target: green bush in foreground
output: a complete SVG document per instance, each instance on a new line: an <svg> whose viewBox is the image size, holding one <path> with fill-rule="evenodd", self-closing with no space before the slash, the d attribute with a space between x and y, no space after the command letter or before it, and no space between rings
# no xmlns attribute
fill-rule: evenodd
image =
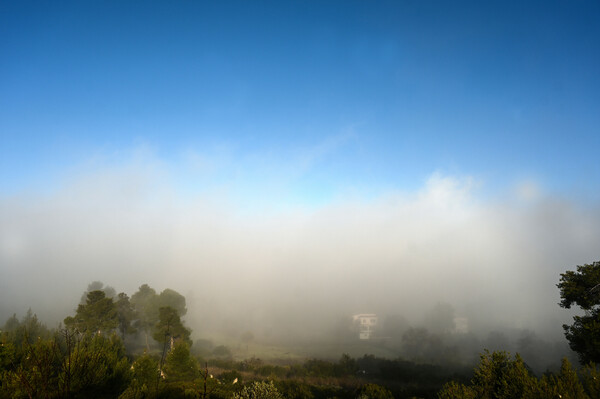
<svg viewBox="0 0 600 399"><path fill-rule="evenodd" d="M250 384L246 386L239 392L234 393L232 397L234 399L284 399L283 395L278 391L273 382L254 381Z"/></svg>
<svg viewBox="0 0 600 399"><path fill-rule="evenodd" d="M369 383L364 385L358 390L357 399L394 399L392 393L386 388L376 384Z"/></svg>
<svg viewBox="0 0 600 399"><path fill-rule="evenodd" d="M512 398L533 399L551 399L555 398L570 399L589 399L596 398L600 388L599 373L595 366L589 365L582 370L583 383L567 359L563 359L559 374L546 375L539 379L532 375L519 355L516 355L513 360L507 352L496 352L490 353L486 351L481 357L480 365L475 369L474 376L469 386L453 382L446 383L438 395L438 399L508 399Z"/></svg>

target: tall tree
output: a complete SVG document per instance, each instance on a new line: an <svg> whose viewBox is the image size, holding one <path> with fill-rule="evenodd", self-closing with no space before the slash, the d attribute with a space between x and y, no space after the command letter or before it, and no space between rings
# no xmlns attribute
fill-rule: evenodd
<svg viewBox="0 0 600 399"><path fill-rule="evenodd" d="M191 331L184 326L176 309L169 307L161 307L159 310L159 320L155 326L153 336L156 341L163 343L170 341L171 343L177 340L181 340L191 344L189 339Z"/></svg>
<svg viewBox="0 0 600 399"><path fill-rule="evenodd" d="M11 332L17 329L20 325L20 323L15 313L6 321L2 330L5 331Z"/></svg>
<svg viewBox="0 0 600 399"><path fill-rule="evenodd" d="M27 341L27 343L32 344L39 339L47 338L51 336L51 332L46 326L38 320L37 315L33 313L31 309L29 309L26 314L21 320L20 323L16 318L16 314L7 321L4 331L8 336L16 348L21 348L23 344Z"/></svg>
<svg viewBox="0 0 600 399"><path fill-rule="evenodd" d="M55 335L54 339L38 339L32 344L25 342L23 346L23 355L20 362L4 372L0 381L0 397L5 398L74 398L97 397L117 397L128 383L130 366L124 352L122 342L114 334L110 337L97 334L77 334L64 329L60 335Z"/></svg>
<svg viewBox="0 0 600 399"><path fill-rule="evenodd" d="M199 377L199 366L197 360L190 353L188 344L184 342L178 342L169 353L166 358L166 362L164 366L164 370L167 381L171 382L184 381L192 381Z"/></svg>
<svg viewBox="0 0 600 399"><path fill-rule="evenodd" d="M88 293L86 303L78 306L75 317L70 316L64 319L64 322L67 327L78 329L80 331L88 331L93 332L114 330L119 324L117 308L112 298L106 298L106 294L102 291L99 290Z"/></svg>
<svg viewBox="0 0 600 399"><path fill-rule="evenodd" d="M157 309L158 297L155 290L145 284L139 287L137 292L133 294L130 301L136 313L136 322L134 323L135 327L144 332L146 343L146 348L149 352L149 342L148 335L158 320L158 313Z"/></svg>
<svg viewBox="0 0 600 399"><path fill-rule="evenodd" d="M105 286L103 282L99 281L94 281L88 285L86 291L82 294L80 302L81 304L85 304L87 299L88 294L93 291L103 291L107 298L114 298L116 295L116 290L112 287L107 285Z"/></svg>
<svg viewBox="0 0 600 399"><path fill-rule="evenodd" d="M187 313L185 297L174 290L168 288L163 290L158 297L158 307L170 307L176 310L179 316L183 316Z"/></svg>
<svg viewBox="0 0 600 399"><path fill-rule="evenodd" d="M179 318L187 313L185 297L174 290L168 288L164 290L158 295L154 289L145 284L140 286L137 292L133 294L130 301L136 313L134 326L145 333L147 351L149 348L148 335L153 331L160 318L160 308L162 307L174 309Z"/></svg>
<svg viewBox="0 0 600 399"><path fill-rule="evenodd" d="M600 262L595 262L578 266L576 271L568 271L562 274L558 286L560 290L561 299L560 306L568 309L575 305L584 310L585 314L581 316L574 316L574 323L570 325L563 325L566 337L572 350L578 353L580 363L600 362Z"/></svg>
<svg viewBox="0 0 600 399"><path fill-rule="evenodd" d="M124 340L126 334L133 334L136 330L132 324L135 317L135 312L131 304L128 296L124 293L119 293L117 298L118 298L116 303L118 316L118 329L120 333L123 340Z"/></svg>
<svg viewBox="0 0 600 399"><path fill-rule="evenodd" d="M162 373L164 363L167 350L167 346L170 341L170 350L173 351L174 344L176 339L191 343L189 339L191 331L184 327L176 310L170 307L161 307L159 310L159 320L155 326L154 331L153 338L157 341L163 344L163 348L159 368L160 373ZM157 391L160 379L157 379L156 387Z"/></svg>

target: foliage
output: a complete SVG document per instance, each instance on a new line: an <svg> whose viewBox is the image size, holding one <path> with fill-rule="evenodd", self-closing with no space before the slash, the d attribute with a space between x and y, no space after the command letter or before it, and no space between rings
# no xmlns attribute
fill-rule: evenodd
<svg viewBox="0 0 600 399"><path fill-rule="evenodd" d="M600 282L600 262L594 262L591 264L585 264L581 266L577 265L577 271L568 271L561 274L560 283L556 285L560 289L561 297L560 306L568 309L574 304L585 310L590 310L596 307L600 304L600 296L596 288Z"/></svg>
<svg viewBox="0 0 600 399"><path fill-rule="evenodd" d="M159 310L159 319L154 328L153 338L160 343L164 343L172 339L175 340L182 340L191 345L190 337L191 331L184 326L176 309L169 307L161 307Z"/></svg>
<svg viewBox="0 0 600 399"><path fill-rule="evenodd" d="M220 381L227 384L234 384L238 383L241 384L243 380L243 377L241 373L235 370L232 370L221 373L218 377L219 381Z"/></svg>
<svg viewBox="0 0 600 399"><path fill-rule="evenodd" d="M336 365L335 372L337 376L352 375L356 374L358 371L358 365L355 359L351 358L350 355L344 353Z"/></svg>
<svg viewBox="0 0 600 399"><path fill-rule="evenodd" d="M185 297L174 290L167 288L161 292L158 296L157 301L157 307L170 307L176 310L179 316L183 316L187 313L186 302Z"/></svg>
<svg viewBox="0 0 600 399"><path fill-rule="evenodd" d="M82 295L80 300L80 304L85 304L87 299L88 294L93 291L104 291L106 298L113 298L116 296L116 292L114 288L110 286L106 285L106 286L100 281L94 281L89 284L86 290Z"/></svg>
<svg viewBox="0 0 600 399"><path fill-rule="evenodd" d="M563 359L560 371L557 376L553 376L551 386L553 386L554 390L560 398L577 399L589 399L589 396L585 392L576 372L572 367L570 363L567 359Z"/></svg>
<svg viewBox="0 0 600 399"><path fill-rule="evenodd" d="M184 342L178 342L167 356L164 370L167 381L192 381L199 377L199 368L197 360L193 357L190 354L189 346Z"/></svg>
<svg viewBox="0 0 600 399"><path fill-rule="evenodd" d="M475 370L472 382L473 388L479 398L510 397L522 397L536 386L536 379L526 368L521 357L517 354L513 361L507 352L500 351L491 353L487 351L481 355L479 367Z"/></svg>
<svg viewBox="0 0 600 399"><path fill-rule="evenodd" d="M297 380L284 380L276 382L276 386L277 388L282 394L285 398L308 399L314 399L314 395L310 388L310 385L301 382Z"/></svg>
<svg viewBox="0 0 600 399"><path fill-rule="evenodd" d="M146 284L141 285L138 290L138 291L132 295L130 301L135 311L136 316L136 320L134 324L135 327L144 332L146 340L146 350L149 351L148 335L158 320L158 313L156 308L157 302L157 292Z"/></svg>
<svg viewBox="0 0 600 399"><path fill-rule="evenodd" d="M145 353L136 359L132 365L133 380L137 381L140 385L149 385L155 382L157 376L158 370L158 359Z"/></svg>
<svg viewBox="0 0 600 399"><path fill-rule="evenodd" d="M9 368L14 363L16 355L16 350L13 343L8 340L8 333L4 333L0 335L0 372Z"/></svg>
<svg viewBox="0 0 600 399"><path fill-rule="evenodd" d="M146 340L146 350L149 351L149 346L148 337L151 332L154 339L161 343L165 341L164 329L165 325L165 320L171 319L175 313L178 320L187 312L185 297L171 289L165 289L158 295L155 290L150 287L146 284L142 284L136 293L132 295L130 302L135 312L135 319L134 326L144 333ZM179 329L177 334L187 341L189 338L189 329L187 334L183 329ZM174 310L168 314L161 314L161 308L168 308Z"/></svg>
<svg viewBox="0 0 600 399"><path fill-rule="evenodd" d="M118 295L116 304L118 317L118 329L124 341L126 334L132 334L136 332L136 330L133 326L133 321L135 318L135 312L131 304L128 296L124 293L119 293Z"/></svg>
<svg viewBox="0 0 600 399"><path fill-rule="evenodd" d="M26 339L23 343L23 357L19 363L4 373L3 380L3 389L12 397L44 397L48 398L76 396L90 396L92 392L98 393L117 394L127 385L129 376L129 365L127 360L124 356L124 349L118 337L114 336L108 338L98 334L75 335L68 330L63 330L62 335L57 335L52 339L38 339L34 344L30 344Z"/></svg>
<svg viewBox="0 0 600 399"><path fill-rule="evenodd" d="M357 398L366 399L394 399L392 393L386 388L376 384L371 383L367 383L360 387L357 393Z"/></svg>
<svg viewBox="0 0 600 399"><path fill-rule="evenodd" d="M26 340L29 344L34 344L39 339L51 338L51 333L45 325L39 321L36 314L34 314L30 308L20 322L18 320L15 314L8 319L3 330L7 340L13 344L18 349L20 349Z"/></svg>
<svg viewBox="0 0 600 399"><path fill-rule="evenodd" d="M147 398L151 392L155 392L156 382L159 377L158 372L158 359L157 359L145 353L136 359L131 366L131 371L132 377L129 385L125 391L118 397L121 399Z"/></svg>
<svg viewBox="0 0 600 399"><path fill-rule="evenodd" d="M561 299L560 306L568 309L575 304L586 312L584 316L575 316L573 325L563 325L566 337L572 350L578 353L581 363L600 362L600 262L595 262L577 267L577 271L568 271L562 274L558 287L560 291Z"/></svg>
<svg viewBox="0 0 600 399"><path fill-rule="evenodd" d="M335 376L335 368L334 364L328 361L321 359L308 359L304 364L304 368L309 376Z"/></svg>
<svg viewBox="0 0 600 399"><path fill-rule="evenodd" d="M513 360L507 352L496 352L490 353L486 351L481 357L481 361L475 372L470 386L454 382L447 383L438 394L438 399L472 399L476 398L486 399L496 398L551 399L555 398L572 399L588 399L597 397L599 384L594 378L599 374L595 366L586 368L583 372L585 385L581 383L577 374L567 359L563 359L559 373L545 375L540 379L535 378L529 371L518 354Z"/></svg>
<svg viewBox="0 0 600 399"><path fill-rule="evenodd" d="M51 337L51 334L44 324L40 323L36 315L29 309L20 322L15 313L7 320L0 335L0 392L6 392L10 389L11 382L14 383L15 370L23 368L25 363L30 363L36 359L27 358L29 355L27 349L41 341ZM0 394L0 398L6 397Z"/></svg>
<svg viewBox="0 0 600 399"><path fill-rule="evenodd" d="M451 381L444 385L442 389L438 394L438 399L473 399L477 398L476 393L472 388L460 383L453 381Z"/></svg>
<svg viewBox="0 0 600 399"><path fill-rule="evenodd" d="M580 363L595 362L600 362L600 314L596 309L588 316L574 316L574 323L570 326L564 324L565 335L572 350L578 353Z"/></svg>
<svg viewBox="0 0 600 399"><path fill-rule="evenodd" d="M20 325L20 323L16 315L17 314L13 314L5 323L2 329L2 331L11 332L16 330Z"/></svg>
<svg viewBox="0 0 600 399"><path fill-rule="evenodd" d="M305 362L303 367L306 375L311 376L323 376L340 377L350 375L355 375L359 369L357 362L347 354L343 354L337 363L333 363L326 360L318 359L310 359Z"/></svg>
<svg viewBox="0 0 600 399"><path fill-rule="evenodd" d="M89 332L111 331L115 329L119 323L117 307L112 298L107 298L103 291L97 290L88 293L86 303L78 305L75 317L70 316L64 319L64 322L67 327L75 329L81 332Z"/></svg>
<svg viewBox="0 0 600 399"><path fill-rule="evenodd" d="M268 382L259 381L255 381L250 384L245 386L241 391L233 394L233 399L284 399L283 395L279 392L272 381Z"/></svg>
<svg viewBox="0 0 600 399"><path fill-rule="evenodd" d="M584 388L591 398L600 398L600 371L599 367L594 364L590 363L584 367L581 371L581 375L583 382Z"/></svg>
<svg viewBox="0 0 600 399"><path fill-rule="evenodd" d="M26 339L23 343L23 347L24 356L17 366L5 373L3 377L3 390L12 397L55 397L60 391L60 367L61 359L59 351L55 341L39 340L31 345Z"/></svg>
<svg viewBox="0 0 600 399"><path fill-rule="evenodd" d="M222 345L213 348L210 373L207 362L201 369L198 358L190 353L190 333L180 318L180 311L185 312L185 299L173 290L165 290L159 295L146 284L131 299L124 293L119 294L116 303L101 290L88 291L85 304L79 305L75 316L65 318L67 328L51 333L31 311L20 321L15 314L7 320L0 334L0 399L33 397L60 398L117 397L121 399L144 398L177 398L230 399L291 398L312 399L341 398L384 399L414 397L448 399L491 399L512 398L535 399L556 398L587 399L600 397L600 372L595 364L589 364L577 372L565 358L558 373L547 373L538 380L518 354L512 358L507 352L484 352L469 384L464 367L422 363L435 356L447 356L452 351L441 351L438 344L445 335L429 333L426 329L407 329L403 337L406 351L413 353L418 363L409 360L380 358L370 355L355 359L344 353L337 362L314 358L296 364L270 364L254 357L241 362L234 361L228 348ZM130 362L126 356L123 342L115 330L123 337L132 332L134 321L140 326L152 318L156 321L150 330L157 341L163 342L163 354L161 358L147 352ZM533 333L525 333L518 342L518 348L535 352L540 350L539 340ZM565 308L575 303L573 293L581 287L564 286L570 294L563 296ZM198 340L198 345L208 357L213 346L210 341ZM589 302L595 286L590 290L579 290ZM250 332L240 336L246 343L254 340ZM270 382L255 381L266 377L274 380ZM170 302L174 306L159 306L161 302ZM152 316L143 321L144 313Z"/></svg>

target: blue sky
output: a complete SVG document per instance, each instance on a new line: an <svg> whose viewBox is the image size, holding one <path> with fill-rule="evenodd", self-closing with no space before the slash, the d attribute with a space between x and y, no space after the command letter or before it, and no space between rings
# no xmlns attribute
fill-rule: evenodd
<svg viewBox="0 0 600 399"><path fill-rule="evenodd" d="M97 279L132 294L141 283L195 293L197 309L205 309L210 297L227 304L243 303L248 309L219 308L215 313L250 315L249 310L306 303L307 321L316 309L333 314L394 311L419 318L425 308L445 300L471 318L490 315L505 327L536 328L561 335L565 314L557 305L559 272L597 260L600 237L600 3L593 1L239 1L41 1L0 1L0 319L30 306L48 315L58 304L72 311L88 283ZM372 295L355 296L367 285Z"/></svg>
<svg viewBox="0 0 600 399"><path fill-rule="evenodd" d="M292 202L325 202L348 191L367 196L382 192L415 190L434 172L460 176L475 176L492 193L500 192L523 180L533 180L555 195L600 197L600 165L597 154L600 144L600 5L593 1L463 2L406 1L246 2L63 2L3 1L0 5L0 194L7 195L50 189L92 161L108 167L128 162L142 148L163 164L182 191L202 191L204 186L233 180L243 195L252 195L252 188L284 182L281 196ZM190 167L189 158L203 160Z"/></svg>

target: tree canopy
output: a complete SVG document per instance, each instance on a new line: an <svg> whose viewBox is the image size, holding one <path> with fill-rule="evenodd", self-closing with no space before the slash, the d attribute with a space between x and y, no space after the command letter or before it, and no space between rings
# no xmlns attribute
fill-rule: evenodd
<svg viewBox="0 0 600 399"><path fill-rule="evenodd" d="M107 298L105 292L98 290L87 293L86 303L78 306L75 317L70 316L64 319L64 322L67 327L75 328L81 331L110 331L116 329L119 323L118 312L117 307L112 298Z"/></svg>
<svg viewBox="0 0 600 399"><path fill-rule="evenodd" d="M121 338L124 339L126 334L132 334L136 332L136 330L132 324L135 317L135 312L133 307L130 302L128 295L124 293L119 293L117 299L118 297L116 304L118 316L118 329L121 335Z"/></svg>
<svg viewBox="0 0 600 399"><path fill-rule="evenodd" d="M561 274L561 279L557 286L560 290L561 299L560 306L568 309L575 305L586 311L583 316L574 316L574 323L570 325L563 325L566 337L572 350L577 352L582 363L595 362L600 362L600 262L594 262L590 264L578 265L576 271L568 271Z"/></svg>
<svg viewBox="0 0 600 399"><path fill-rule="evenodd" d="M183 316L187 313L186 302L185 297L174 290L167 288L161 292L158 296L158 308L163 307L170 307L176 310L179 316Z"/></svg>
<svg viewBox="0 0 600 399"><path fill-rule="evenodd" d="M93 291L103 291L107 298L114 298L116 295L116 290L112 287L107 285L105 286L103 282L99 281L92 281L88 286L86 290L82 295L80 302L81 304L85 304L87 299L88 294Z"/></svg>
<svg viewBox="0 0 600 399"><path fill-rule="evenodd" d="M169 318L166 314L161 316L161 308L171 308L181 324L180 317L186 314L187 310L185 297L174 290L168 288L164 290L159 294L147 284L143 284L131 297L130 301L135 313L135 319L134 326L145 334L147 350L149 348L148 337L152 331L154 337L160 336L164 332L156 333L157 325ZM156 340L163 343L164 337Z"/></svg>
<svg viewBox="0 0 600 399"><path fill-rule="evenodd" d="M182 340L189 343L189 339L191 331L184 326L176 309L167 306L159 308L159 320L154 327L154 331L153 338L157 341L163 343L172 339L175 340Z"/></svg>

